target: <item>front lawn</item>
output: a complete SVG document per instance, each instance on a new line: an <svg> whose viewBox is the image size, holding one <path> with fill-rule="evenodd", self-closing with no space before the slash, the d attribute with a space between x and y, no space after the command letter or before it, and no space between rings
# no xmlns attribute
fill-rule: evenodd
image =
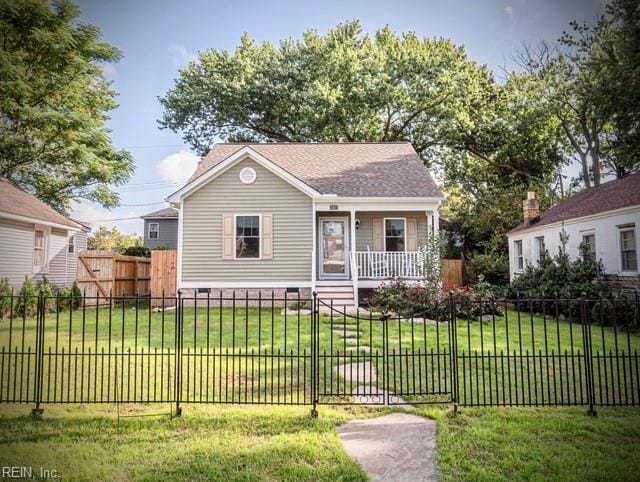
<svg viewBox="0 0 640 482"><path fill-rule="evenodd" d="M56 470L63 480L319 480L359 481L366 479L365 474L345 453L335 429L347 420L382 415L389 410L321 407L319 419L309 418L309 408L186 406L183 417L171 420L167 417L118 418L116 406L98 408L90 406L45 407L44 421L34 422L28 414L28 407L0 406L0 465L32 467L35 476L41 467ZM541 480L637 480L637 469L640 465L640 409L601 409L597 418L587 417L583 408L557 409L465 409L455 417L449 408L426 407L417 409L416 414L436 418L438 425L438 460L443 480ZM169 412L166 406L124 406L119 409L121 415Z"/></svg>

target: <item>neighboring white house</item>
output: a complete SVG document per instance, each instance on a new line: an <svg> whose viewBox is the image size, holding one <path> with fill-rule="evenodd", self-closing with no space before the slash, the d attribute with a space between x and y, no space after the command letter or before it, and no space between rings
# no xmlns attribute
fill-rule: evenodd
<svg viewBox="0 0 640 482"><path fill-rule="evenodd" d="M24 191L5 178L0 177L0 279L7 278L13 287L19 289L26 277L41 280L44 276L52 284L59 288L66 287L72 284L76 277L77 261L77 254L86 249L87 237L90 227L65 217L32 195Z"/></svg>
<svg viewBox="0 0 640 482"><path fill-rule="evenodd" d="M563 201L542 214L534 193L529 193L528 199L523 202L524 223L508 233L511 281L529 264L537 264L545 249L552 255L556 254L561 246L560 235L564 231L568 237L567 252L572 257L577 257L581 243L586 243L597 259L601 260L610 282L619 287L640 288L640 281L638 252L640 236L640 172L583 191Z"/></svg>
<svg viewBox="0 0 640 482"><path fill-rule="evenodd" d="M201 162L193 176L184 187L169 197L168 201L179 210L178 237L178 287L183 290L207 291L224 289L276 291L280 297L284 292L317 291L325 299L332 299L347 307L358 304L358 289L370 289L393 277L411 280L421 279L422 254L421 247L426 244L427 232L438 231L439 209L443 196L410 142L396 143L311 143L217 144Z"/></svg>

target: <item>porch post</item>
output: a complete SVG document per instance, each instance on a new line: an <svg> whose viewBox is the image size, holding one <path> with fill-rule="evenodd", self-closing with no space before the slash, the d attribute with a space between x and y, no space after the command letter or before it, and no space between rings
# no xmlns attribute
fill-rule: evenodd
<svg viewBox="0 0 640 482"><path fill-rule="evenodd" d="M354 303L357 311L359 305L358 292L358 279L356 254L356 211L352 208L350 211L350 234L349 251L348 255L350 266L350 271L354 295Z"/></svg>

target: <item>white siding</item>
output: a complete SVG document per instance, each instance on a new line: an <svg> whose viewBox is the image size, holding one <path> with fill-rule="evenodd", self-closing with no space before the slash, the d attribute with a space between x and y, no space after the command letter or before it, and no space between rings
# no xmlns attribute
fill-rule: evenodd
<svg viewBox="0 0 640 482"><path fill-rule="evenodd" d="M620 240L618 226L635 223L636 243L636 249L640 251L640 206L635 208L617 212L605 213L587 218L565 221L564 230L569 237L567 247L567 251L572 258L578 257L579 249L584 234L595 233L596 257L602 261L607 274L622 276L634 276L639 272L622 272L621 267ZM518 273L513 242L517 240L523 240L523 252L525 265L537 263L536 237L544 236L547 250L551 256L556 255L560 247L560 234L563 228L559 223L555 225L542 226L527 231L515 233L509 236L510 276L512 280Z"/></svg>
<svg viewBox="0 0 640 482"><path fill-rule="evenodd" d="M32 277L33 273L33 256L34 226L29 224L0 219L0 278L8 278L12 286L17 289L21 286L26 276Z"/></svg>

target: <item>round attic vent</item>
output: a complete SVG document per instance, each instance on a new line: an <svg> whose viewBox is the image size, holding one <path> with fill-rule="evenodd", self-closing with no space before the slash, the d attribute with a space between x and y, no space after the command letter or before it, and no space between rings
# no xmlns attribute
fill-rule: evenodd
<svg viewBox="0 0 640 482"><path fill-rule="evenodd" d="M245 184L249 184L253 183L256 179L256 173L254 169L250 167L245 167L240 171L239 175L241 182Z"/></svg>

